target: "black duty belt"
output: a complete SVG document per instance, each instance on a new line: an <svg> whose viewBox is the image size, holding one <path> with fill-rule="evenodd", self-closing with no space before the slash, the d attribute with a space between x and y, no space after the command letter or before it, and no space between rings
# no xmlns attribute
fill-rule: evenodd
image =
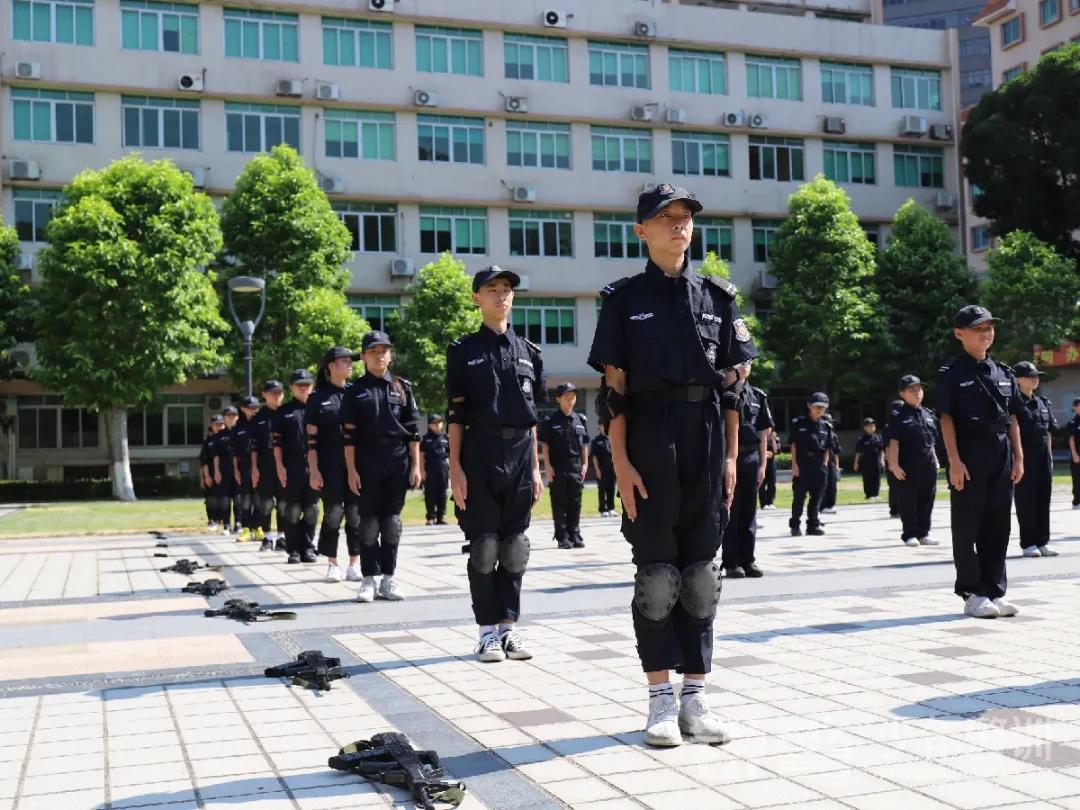
<svg viewBox="0 0 1080 810"><path fill-rule="evenodd" d="M968 423L959 427L957 432L963 436L998 435L1006 434L1009 430L1009 426L1004 426L985 423Z"/></svg>
<svg viewBox="0 0 1080 810"><path fill-rule="evenodd" d="M660 388L631 392L634 397L643 399L670 402L700 402L712 399L713 390L711 386L694 384L696 385L670 386Z"/></svg>
<svg viewBox="0 0 1080 810"><path fill-rule="evenodd" d="M392 447L407 444L408 439L400 436L379 436L364 440L359 441L359 446L369 442L374 445L382 447Z"/></svg>
<svg viewBox="0 0 1080 810"><path fill-rule="evenodd" d="M505 427L486 425L470 425L468 428L468 433L480 436L505 439L517 439L525 437L531 433L532 428L510 427Z"/></svg>

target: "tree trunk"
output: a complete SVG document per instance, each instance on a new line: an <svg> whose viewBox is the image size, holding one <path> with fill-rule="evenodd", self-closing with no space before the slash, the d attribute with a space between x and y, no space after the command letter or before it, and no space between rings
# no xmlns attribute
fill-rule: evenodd
<svg viewBox="0 0 1080 810"><path fill-rule="evenodd" d="M109 450L110 466L113 496L120 501L136 501L133 486L127 432L127 418L126 407L109 408L105 413Z"/></svg>

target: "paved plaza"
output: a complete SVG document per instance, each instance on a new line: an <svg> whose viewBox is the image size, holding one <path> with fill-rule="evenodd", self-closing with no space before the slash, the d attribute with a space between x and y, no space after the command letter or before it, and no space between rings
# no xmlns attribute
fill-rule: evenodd
<svg viewBox="0 0 1080 810"><path fill-rule="evenodd" d="M966 619L952 590L947 497L939 497L935 513L937 547L904 547L883 503L841 507L822 537L789 538L783 511L762 512L758 555L764 579L726 581L717 623L710 703L728 722L731 744L651 750L641 743L647 700L630 621L629 549L612 518L584 522L585 549L560 552L553 546L550 522L535 523L523 602L532 661L480 664L470 654L475 641L460 534L455 527L407 527L398 577L407 602L356 604L354 584L322 582L323 565L287 566L284 557L213 535L70 537L0 541L0 810L79 810L146 807L250 810L413 807L403 792L329 769L326 760L343 744L394 729L440 754L449 772L470 788L462 808L804 808L1080 808L1080 515L1058 489L1051 515L1056 558L1020 559L1015 529L1009 564L1011 598L1022 608L1019 617L991 620ZM342 658L352 676L318 693L264 677L263 669L308 648ZM246 624L201 614L232 596L296 610L297 620ZM224 576L233 589L211 599L179 592L188 580ZM188 577L158 570L183 556L225 568Z"/></svg>

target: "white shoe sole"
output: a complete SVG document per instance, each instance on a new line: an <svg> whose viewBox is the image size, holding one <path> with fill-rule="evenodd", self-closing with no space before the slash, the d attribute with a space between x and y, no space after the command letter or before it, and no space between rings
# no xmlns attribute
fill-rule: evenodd
<svg viewBox="0 0 1080 810"><path fill-rule="evenodd" d="M506 652L506 658L513 660L529 660L533 658L533 653L526 651L519 651L515 652Z"/></svg>
<svg viewBox="0 0 1080 810"><path fill-rule="evenodd" d="M675 738L664 736L652 736L646 731L643 738L644 744L654 747L677 747L683 743L682 738Z"/></svg>
<svg viewBox="0 0 1080 810"><path fill-rule="evenodd" d="M357 594L356 601L360 603L371 603L375 601L375 596L366 594Z"/></svg>
<svg viewBox="0 0 1080 810"><path fill-rule="evenodd" d="M481 653L477 654L477 658L480 662L489 663L500 662L505 660L505 654L500 651L498 654L494 653Z"/></svg>
<svg viewBox="0 0 1080 810"><path fill-rule="evenodd" d="M380 592L376 595L378 599L386 601L403 601L405 597L399 594L386 595Z"/></svg>
<svg viewBox="0 0 1080 810"><path fill-rule="evenodd" d="M1039 550L1040 556L1045 557L1053 557L1060 556L1058 552L1054 550L1040 547Z"/></svg>
<svg viewBox="0 0 1080 810"><path fill-rule="evenodd" d="M999 618L1001 615L999 611L995 608L993 612L982 613L982 614L970 611L965 608L965 614L971 617L981 619L992 619Z"/></svg>
<svg viewBox="0 0 1080 810"><path fill-rule="evenodd" d="M731 739L726 733L722 732L718 734L703 734L697 735L693 734L680 723L680 730L683 735L695 742L707 744L727 744Z"/></svg>

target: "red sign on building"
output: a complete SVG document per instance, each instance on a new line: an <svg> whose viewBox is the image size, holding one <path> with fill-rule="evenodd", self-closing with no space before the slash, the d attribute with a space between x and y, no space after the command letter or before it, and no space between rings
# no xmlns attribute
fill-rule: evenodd
<svg viewBox="0 0 1080 810"><path fill-rule="evenodd" d="M1039 367L1055 367L1080 365L1080 342L1066 342L1053 349L1036 346L1034 359Z"/></svg>

